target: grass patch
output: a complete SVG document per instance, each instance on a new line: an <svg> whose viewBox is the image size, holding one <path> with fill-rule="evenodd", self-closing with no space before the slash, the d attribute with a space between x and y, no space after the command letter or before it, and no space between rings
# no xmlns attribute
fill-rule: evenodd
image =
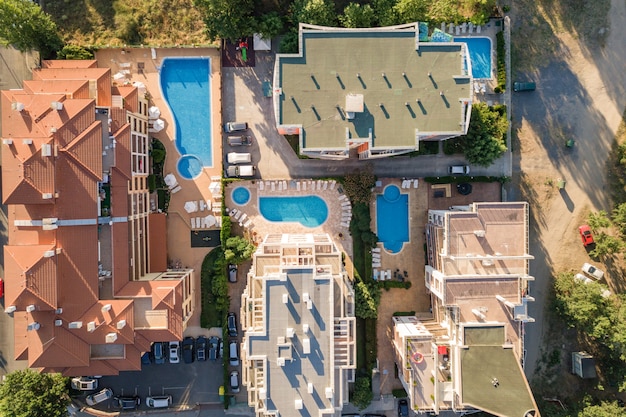
<svg viewBox="0 0 626 417"><path fill-rule="evenodd" d="M214 284L214 280L218 279L222 279L226 280L223 261L224 253L221 247L217 247L207 254L203 261L201 268L201 327L207 328L214 327L221 327L224 323L224 317L226 313L218 310L218 298L213 292Z"/></svg>

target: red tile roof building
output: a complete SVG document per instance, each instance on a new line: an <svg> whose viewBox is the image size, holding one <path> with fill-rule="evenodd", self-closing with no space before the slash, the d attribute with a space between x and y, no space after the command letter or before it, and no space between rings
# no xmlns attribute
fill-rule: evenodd
<svg viewBox="0 0 626 417"><path fill-rule="evenodd" d="M34 70L33 81L25 81L22 90L2 91L2 171L3 201L8 207L9 243L4 247L5 265L5 309L14 316L16 360L28 360L29 367L71 375L111 375L123 370L140 370L140 355L150 349L150 342L181 339L188 320L193 312L193 270L167 270L165 258L163 239L150 238L150 232L163 233L163 214L151 213L147 179L149 172L149 151L147 102L135 86L112 86L110 68L97 68L95 61L43 61L41 69Z"/></svg>

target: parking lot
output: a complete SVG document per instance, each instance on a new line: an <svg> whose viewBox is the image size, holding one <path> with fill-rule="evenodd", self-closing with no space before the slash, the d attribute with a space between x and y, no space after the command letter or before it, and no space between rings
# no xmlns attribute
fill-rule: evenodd
<svg viewBox="0 0 626 417"><path fill-rule="evenodd" d="M219 397L219 388L223 383L223 367L222 358L216 360L198 361L188 364L182 361L176 365L171 363L142 365L142 371L124 372L117 376L107 376L100 378L98 390L105 388L111 388L115 396L139 396L141 400L140 410L148 410L145 404L146 396L165 395L171 395L173 402L171 408L181 408L194 407L198 404L222 403ZM113 411L118 410L112 400L108 400L95 407L102 410Z"/></svg>

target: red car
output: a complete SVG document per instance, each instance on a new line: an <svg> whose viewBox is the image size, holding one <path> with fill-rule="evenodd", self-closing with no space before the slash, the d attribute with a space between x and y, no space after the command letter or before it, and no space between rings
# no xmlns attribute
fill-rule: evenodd
<svg viewBox="0 0 626 417"><path fill-rule="evenodd" d="M0 297L1 299L4 295L4 283L2 278L0 278Z"/></svg>
<svg viewBox="0 0 626 417"><path fill-rule="evenodd" d="M588 225L581 225L579 228L579 232L581 236L583 244L586 247L594 243L594 239L590 228Z"/></svg>

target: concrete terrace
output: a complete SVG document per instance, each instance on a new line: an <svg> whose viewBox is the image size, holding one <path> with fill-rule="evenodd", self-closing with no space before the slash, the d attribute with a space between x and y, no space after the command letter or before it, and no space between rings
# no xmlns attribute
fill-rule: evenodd
<svg viewBox="0 0 626 417"><path fill-rule="evenodd" d="M201 305L199 286L201 263L210 248L192 248L190 242L191 218L211 214L206 211L188 214L183 208L186 201L210 201L220 208L221 202L215 200L208 187L212 181L211 177L222 177L221 74L221 57L218 49L210 48L154 48L156 58L154 60L151 48L134 48L132 49L102 49L97 52L96 57L99 67L110 67L112 73L128 71L125 79L119 80L117 84L140 82L144 84L150 97L150 104L158 107L161 112L160 118L165 121L165 129L159 132L151 132L149 136L159 139L165 146L167 152L164 174L173 173L182 189L171 196L167 220L167 238L168 260L172 263L185 267L193 268L197 273L195 287L196 306ZM167 57L211 57L211 76L210 81L212 114L207 116L212 118L212 147L213 163L211 168L204 168L202 174L194 180L186 180L177 173L177 163L180 156L175 143L176 128L172 114L162 95L159 77L159 70L162 60ZM200 318L200 310L198 307L191 318L185 335L199 333Z"/></svg>
<svg viewBox="0 0 626 417"><path fill-rule="evenodd" d="M301 125L303 132L303 149L345 149L347 138L367 138L372 129L372 148L407 148L416 146L416 136L462 135L465 118L465 107L472 95L471 77L466 74L465 45L452 43L417 43L415 27L398 29L386 28L366 31L318 30L301 30L301 56L285 55L277 57L278 86L282 89L279 105L278 123L282 125ZM348 94L362 95L362 113L356 112L353 119L348 118Z"/></svg>

